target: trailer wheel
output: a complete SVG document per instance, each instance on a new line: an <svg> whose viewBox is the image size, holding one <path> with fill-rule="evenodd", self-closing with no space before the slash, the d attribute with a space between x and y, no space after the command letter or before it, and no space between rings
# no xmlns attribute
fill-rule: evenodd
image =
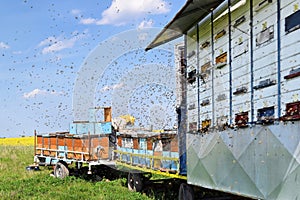
<svg viewBox="0 0 300 200"><path fill-rule="evenodd" d="M142 190L143 186L142 178L141 174L137 173L128 173L128 189L131 191L140 192Z"/></svg>
<svg viewBox="0 0 300 200"><path fill-rule="evenodd" d="M181 183L179 190L179 198L177 199L182 200L194 200L194 193L193 188L189 185L185 183Z"/></svg>
<svg viewBox="0 0 300 200"><path fill-rule="evenodd" d="M64 178L68 176L69 176L69 170L67 166L63 163L62 162L58 162L55 167L54 170L54 175L55 177L63 179Z"/></svg>

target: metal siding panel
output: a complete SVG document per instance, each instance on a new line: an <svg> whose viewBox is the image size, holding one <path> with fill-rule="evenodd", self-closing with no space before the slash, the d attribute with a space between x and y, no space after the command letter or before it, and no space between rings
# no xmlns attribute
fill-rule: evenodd
<svg viewBox="0 0 300 200"><path fill-rule="evenodd" d="M225 52L226 52L228 48L228 30L227 26L228 26L226 22L226 25L223 24L219 26L221 27L216 30L214 30L215 34L216 34L220 31L224 30L226 32L225 35L224 35L220 38L216 40L214 44L216 46L214 46L216 50L220 49L222 48L224 53ZM228 21L227 17L225 20L224 18L224 21Z"/></svg>
<svg viewBox="0 0 300 200"><path fill-rule="evenodd" d="M249 58L249 53L246 53L242 54L242 55L238 57L233 59L232 62L232 71L238 70L242 67L245 67L250 68L249 65L250 65L249 61L250 63ZM250 72L250 69L249 70Z"/></svg>
<svg viewBox="0 0 300 200"><path fill-rule="evenodd" d="M240 76L236 75L235 77L233 74L233 79L232 84L233 92L235 92L235 90L243 86L245 86L247 89L247 91L250 91L250 74L241 74Z"/></svg>
<svg viewBox="0 0 300 200"><path fill-rule="evenodd" d="M233 106L232 110L233 114L233 116L238 113L249 111L250 111L250 101L245 102L244 100L244 102L240 101L240 103L234 103ZM251 99L249 98L250 96L249 94L244 96L247 96L245 97L242 96L240 97L246 99ZM247 97L248 95L248 98L245 98Z"/></svg>
<svg viewBox="0 0 300 200"><path fill-rule="evenodd" d="M295 52L295 54L291 54L287 57L283 59L282 58L281 65L282 66L281 71L282 79L280 80L284 80L284 76L289 74L290 70L294 68L295 69L299 68L300 66L300 52ZM285 49L286 48L281 49L284 51ZM300 42L299 45L300 47Z"/></svg>
<svg viewBox="0 0 300 200"><path fill-rule="evenodd" d="M212 111L212 107L210 103L209 105L203 106L201 106L201 113L204 113L202 114L207 113L211 113Z"/></svg>
<svg viewBox="0 0 300 200"><path fill-rule="evenodd" d="M288 93L293 93L297 91L300 91L299 88L300 81L300 77L296 77L298 78L295 78L291 80L285 81L287 82L282 83L282 93L286 95Z"/></svg>
<svg viewBox="0 0 300 200"><path fill-rule="evenodd" d="M300 100L300 91L298 90L296 91L285 93L282 97L282 104L284 110L285 107L285 103L288 103L298 101Z"/></svg>
<svg viewBox="0 0 300 200"><path fill-rule="evenodd" d="M212 90L210 88L209 90L207 89L201 92L200 102L203 102L201 101L211 97Z"/></svg>
<svg viewBox="0 0 300 200"><path fill-rule="evenodd" d="M215 107L217 111L215 114L215 117L228 116L229 114L229 101L227 100L225 101L219 103L219 102L215 104Z"/></svg>
<svg viewBox="0 0 300 200"><path fill-rule="evenodd" d="M232 52L233 50L232 54L232 57L235 58L242 55L243 54L248 52L249 48L248 40L246 40L242 42L238 44L237 44L234 46L233 47Z"/></svg>
<svg viewBox="0 0 300 200"><path fill-rule="evenodd" d="M276 60L276 49L277 45L275 41L271 41L273 42L269 42L264 45L255 48L254 53L254 63L256 64L255 62L261 60L263 60L268 63L277 61ZM269 54L273 55L271 54L275 55L271 57L273 57L273 59L269 60L271 58L267 59L267 57L271 55ZM264 64L263 66L265 66Z"/></svg>
<svg viewBox="0 0 300 200"><path fill-rule="evenodd" d="M273 64L269 66L266 66L263 68L258 69L254 71L254 84L255 82L254 86L260 85L259 84L259 82L264 80L267 79L276 80L277 78L277 71L276 66L277 65Z"/></svg>
<svg viewBox="0 0 300 200"><path fill-rule="evenodd" d="M300 0L291 0L289 1L282 1L281 4L282 7L287 7L285 6L297 4L299 5L300 4Z"/></svg>
<svg viewBox="0 0 300 200"><path fill-rule="evenodd" d="M229 84L230 83L226 82L222 84L215 85L215 95L216 93L215 101L218 95L219 94L221 94L225 92L229 93L228 92L229 88Z"/></svg>
<svg viewBox="0 0 300 200"><path fill-rule="evenodd" d="M288 44L283 42L288 41L292 41L288 43L291 45L286 46L288 45L283 46L282 50L282 54L281 54L283 59L293 55L298 54L297 52L299 52L300 41L300 37L298 37L300 32L300 29L296 31L287 35L287 36L283 38L282 43L284 44ZM292 39L295 37L298 39L296 40Z"/></svg>
<svg viewBox="0 0 300 200"><path fill-rule="evenodd" d="M261 100L265 98L272 97L270 96L275 97L277 94L276 85L272 85L274 86L271 86L264 88L256 90L255 89L254 95L254 99L259 99Z"/></svg>
<svg viewBox="0 0 300 200"><path fill-rule="evenodd" d="M270 3L264 7L260 10L256 12L253 13L254 21L253 20L253 25L254 27L261 23L267 20L269 25L269 19L272 19L272 17L275 21L271 20L272 21L273 21L273 25L276 21L276 6L277 5L275 0L273 0L272 3ZM262 2L264 0L258 0L260 1L255 0L254 3L254 7L258 6L256 5Z"/></svg>
<svg viewBox="0 0 300 200"><path fill-rule="evenodd" d="M235 131L228 131L200 136L199 137L188 134L188 140L193 142L188 143L188 170L188 181L195 185L199 185L214 189L232 192L251 196L255 198L270 199L278 199L278 197L286 197L288 192L292 196L300 195L297 189L298 185L297 181L292 184L290 177L295 177L293 170L289 168L290 164L295 163L294 169L299 168L299 163L294 162L293 154L295 153L300 140L299 135L296 130L299 129L299 121L296 125L272 125L267 127L257 126L251 129L239 129ZM277 194L273 194L279 184L282 188ZM283 136L282 131L288 129L288 135ZM218 144L211 142L218 138ZM293 192L287 185L294 188ZM287 138L294 138L292 142ZM195 173L201 169L202 173ZM222 154L222 160L219 159ZM274 172L277 176L273 176ZM287 178L290 181L286 182Z"/></svg>
<svg viewBox="0 0 300 200"><path fill-rule="evenodd" d="M220 85L225 84L229 82L229 76L228 74L229 68L230 67L226 66L225 67L221 69L217 69L215 70L215 74L214 78L215 80L214 85L217 86L215 85Z"/></svg>

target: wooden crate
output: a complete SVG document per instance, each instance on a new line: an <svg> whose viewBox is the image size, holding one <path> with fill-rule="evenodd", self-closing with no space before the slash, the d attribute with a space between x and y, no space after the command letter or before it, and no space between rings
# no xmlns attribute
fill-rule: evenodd
<svg viewBox="0 0 300 200"><path fill-rule="evenodd" d="M117 139L117 145L120 147L122 147L122 137L118 136Z"/></svg>
<svg viewBox="0 0 300 200"><path fill-rule="evenodd" d="M56 151L51 151L52 150L57 150L58 148L58 143L57 139L58 140L56 136L55 135L51 135L49 139L50 143L50 150L51 148L50 153L50 157L51 156L55 157L56 155Z"/></svg>
<svg viewBox="0 0 300 200"><path fill-rule="evenodd" d="M171 141L171 152L179 152L178 141L178 136L175 136Z"/></svg>
<svg viewBox="0 0 300 200"><path fill-rule="evenodd" d="M108 159L109 157L109 137L107 136L99 136L99 137L91 139L91 158L89 158L95 160L100 159Z"/></svg>
<svg viewBox="0 0 300 200"><path fill-rule="evenodd" d="M147 138L147 150L152 150L153 148L153 143L152 138Z"/></svg>
<svg viewBox="0 0 300 200"><path fill-rule="evenodd" d="M133 138L133 149L139 149L139 143L138 138Z"/></svg>
<svg viewBox="0 0 300 200"><path fill-rule="evenodd" d="M161 158L157 158L159 159L153 159L153 168L156 169L160 169L161 167ZM157 151L156 153L155 151L153 155L156 156L162 157L160 156L162 156L162 152L161 151L159 152Z"/></svg>
<svg viewBox="0 0 300 200"><path fill-rule="evenodd" d="M39 148L43 148L43 137L40 135L38 135L37 138L36 143L37 141L36 147Z"/></svg>

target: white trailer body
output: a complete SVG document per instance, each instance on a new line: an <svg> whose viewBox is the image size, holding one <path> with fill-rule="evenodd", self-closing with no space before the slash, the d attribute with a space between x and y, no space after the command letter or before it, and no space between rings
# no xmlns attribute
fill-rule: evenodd
<svg viewBox="0 0 300 200"><path fill-rule="evenodd" d="M182 9L150 45L147 49L153 48L161 44L164 38L166 42L180 36L180 33L169 34L174 30L178 31L185 35L185 86L179 85L184 91L178 90L183 97L179 103L182 108L181 114L186 119L181 121L186 137L187 179L189 184L259 199L300 199L300 193L300 28L300 0L271 0L211 1L210 7L201 0L188 1ZM198 12L198 17L194 17L194 12Z"/></svg>

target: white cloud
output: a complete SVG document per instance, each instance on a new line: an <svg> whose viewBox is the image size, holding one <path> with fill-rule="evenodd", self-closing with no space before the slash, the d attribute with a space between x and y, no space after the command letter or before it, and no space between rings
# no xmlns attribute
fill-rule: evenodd
<svg viewBox="0 0 300 200"><path fill-rule="evenodd" d="M153 20L149 20L147 21L145 20L143 21L139 24L138 29L150 28L153 27L154 21Z"/></svg>
<svg viewBox="0 0 300 200"><path fill-rule="evenodd" d="M9 46L3 42L0 42L0 49L7 49L11 47Z"/></svg>
<svg viewBox="0 0 300 200"><path fill-rule="evenodd" d="M78 40L86 36L87 31L86 31L82 33L75 32L73 33L71 38L67 39L62 37L58 37L58 38L52 36L47 38L39 43L38 47L43 47L42 52L44 54L52 53L55 52L63 50L63 49L72 48Z"/></svg>
<svg viewBox="0 0 300 200"><path fill-rule="evenodd" d="M138 36L138 40L141 41L145 41L148 37L149 39L149 34L147 33L139 33Z"/></svg>
<svg viewBox="0 0 300 200"><path fill-rule="evenodd" d="M18 55L24 53L21 51L14 51L13 54Z"/></svg>
<svg viewBox="0 0 300 200"><path fill-rule="evenodd" d="M26 93L23 94L24 99L25 98L32 98L39 94L44 94L47 92L45 90L35 89L30 92Z"/></svg>
<svg viewBox="0 0 300 200"><path fill-rule="evenodd" d="M68 48L72 48L74 45L76 41L77 40L71 39L69 40L58 41L53 44L52 44L48 47L43 48L42 53L45 54L53 52L55 52Z"/></svg>
<svg viewBox="0 0 300 200"><path fill-rule="evenodd" d="M122 87L123 87L123 83L119 83L121 84L117 84L109 86L107 85L102 88L101 91L106 91L111 90L118 89Z"/></svg>
<svg viewBox="0 0 300 200"><path fill-rule="evenodd" d="M97 20L93 18L84 18L86 19L81 19L80 22L82 24L96 24L97 22Z"/></svg>
<svg viewBox="0 0 300 200"><path fill-rule="evenodd" d="M81 19L80 23L84 24L88 24L105 25L110 24L118 26L126 24L133 20L139 19L147 15L151 15L162 14L169 12L170 10L168 3L163 0L131 0L127 1L121 0L113 0L111 6L107 9L102 12L102 18L100 19L91 18Z"/></svg>
<svg viewBox="0 0 300 200"><path fill-rule="evenodd" d="M71 12L72 15L77 15L81 14L81 11L77 9L72 9Z"/></svg>
<svg viewBox="0 0 300 200"><path fill-rule="evenodd" d="M38 46L40 47L44 46L49 45L52 43L54 43L58 41L58 39L52 36L50 37L49 37L44 40L40 42Z"/></svg>
<svg viewBox="0 0 300 200"><path fill-rule="evenodd" d="M27 98L33 98L37 96L38 95L59 95L64 93L62 92L51 91L36 89L35 89L27 93L25 93L23 94L23 98L29 99Z"/></svg>

